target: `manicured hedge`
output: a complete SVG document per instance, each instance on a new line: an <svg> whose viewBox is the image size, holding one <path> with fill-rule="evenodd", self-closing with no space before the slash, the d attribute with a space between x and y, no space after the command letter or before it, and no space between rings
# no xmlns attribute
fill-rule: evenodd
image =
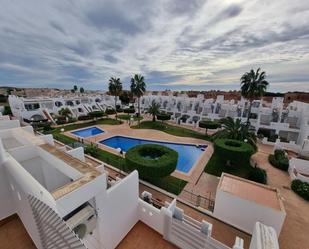
<svg viewBox="0 0 309 249"><path fill-rule="evenodd" d="M287 171L289 167L289 160L284 150L275 150L274 154L269 155L268 159L270 164L277 168L282 170Z"/></svg>
<svg viewBox="0 0 309 249"><path fill-rule="evenodd" d="M207 135L207 130L210 129L216 129L220 127L222 125L218 122L214 121L203 121L203 120L199 122L199 126L200 128L204 128L206 129L206 133Z"/></svg>
<svg viewBox="0 0 309 249"><path fill-rule="evenodd" d="M135 111L134 106L132 109L131 107L129 108L123 109L124 114L125 113L129 113L130 114L135 113Z"/></svg>
<svg viewBox="0 0 309 249"><path fill-rule="evenodd" d="M216 153L227 161L231 161L232 164L237 164L248 163L252 154L254 153L254 148L249 144L241 141L230 139L216 139L214 143L214 147L215 153Z"/></svg>
<svg viewBox="0 0 309 249"><path fill-rule="evenodd" d="M113 109L106 109L105 113L108 115L116 114L116 111Z"/></svg>
<svg viewBox="0 0 309 249"><path fill-rule="evenodd" d="M259 183L266 184L267 182L267 174L265 170L261 168L257 167L254 167L250 172L249 176L249 180L251 180Z"/></svg>
<svg viewBox="0 0 309 249"><path fill-rule="evenodd" d="M157 119L162 121L169 120L170 120L171 116L170 114L164 113L159 113L157 114L156 115Z"/></svg>
<svg viewBox="0 0 309 249"><path fill-rule="evenodd" d="M82 121L83 120L88 120L92 119L92 117L88 115L82 115L84 116L80 116L79 115L78 120Z"/></svg>
<svg viewBox="0 0 309 249"><path fill-rule="evenodd" d="M105 115L105 113L101 111L92 111L94 112L90 112L88 115L93 118L97 118L101 117Z"/></svg>
<svg viewBox="0 0 309 249"><path fill-rule="evenodd" d="M164 146L153 144L147 144L143 145L138 145L132 148L127 152L125 156L126 160L126 165L129 170L138 169L139 175L143 178L147 178L164 177L170 175L176 168L178 157L178 153L170 148Z"/></svg>
<svg viewBox="0 0 309 249"><path fill-rule="evenodd" d="M301 180L295 179L297 180L293 180L291 185L291 189L300 196L305 199L309 201L309 183L300 181Z"/></svg>

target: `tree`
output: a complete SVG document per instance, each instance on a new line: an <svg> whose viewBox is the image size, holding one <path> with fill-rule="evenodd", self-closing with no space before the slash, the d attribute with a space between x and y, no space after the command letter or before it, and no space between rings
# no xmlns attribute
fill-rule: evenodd
<svg viewBox="0 0 309 249"><path fill-rule="evenodd" d="M214 136L215 139L220 138L225 138L248 142L250 144L256 149L256 137L255 133L251 131L249 126L245 123L242 123L240 119L236 119L234 122L234 118L228 117L221 120L222 125L221 125L223 129L222 130L217 132Z"/></svg>
<svg viewBox="0 0 309 249"><path fill-rule="evenodd" d="M67 108L61 108L63 109L59 110L59 115L60 115L64 117L69 117L71 115L71 111Z"/></svg>
<svg viewBox="0 0 309 249"><path fill-rule="evenodd" d="M127 105L130 103L130 97L127 91L123 91L119 97L119 100L120 98L122 104Z"/></svg>
<svg viewBox="0 0 309 249"><path fill-rule="evenodd" d="M122 83L120 82L120 78L111 77L109 81L109 93L115 97L115 112L117 108L117 98L120 94L122 91ZM117 111L116 113L116 120L117 118Z"/></svg>
<svg viewBox="0 0 309 249"><path fill-rule="evenodd" d="M199 122L199 126L200 128L204 128L206 129L205 134L207 135L208 128L209 129L216 129L220 127L221 126L219 122L213 121L201 121Z"/></svg>
<svg viewBox="0 0 309 249"><path fill-rule="evenodd" d="M248 100L249 100L249 106L247 120L247 124L249 127L249 121L251 113L251 111L252 103L255 99L263 97L266 92L267 86L270 84L264 79L266 78L266 74L264 71L260 73L260 68L258 68L256 72L255 72L252 68L250 72L246 72L241 78L241 95Z"/></svg>
<svg viewBox="0 0 309 249"><path fill-rule="evenodd" d="M156 120L156 115L159 114L160 110L160 104L157 103L153 100L151 104L148 109L148 113L152 115L152 121L155 122Z"/></svg>
<svg viewBox="0 0 309 249"><path fill-rule="evenodd" d="M80 87L80 93L84 93L85 91L83 87Z"/></svg>
<svg viewBox="0 0 309 249"><path fill-rule="evenodd" d="M146 89L146 85L144 81L144 77L141 75L135 74L133 78L131 78L131 85L130 87L132 94L138 98L138 116L140 116L140 97L145 93ZM138 122L140 125L140 121L138 118Z"/></svg>
<svg viewBox="0 0 309 249"><path fill-rule="evenodd" d="M73 87L75 93L78 89L77 85L74 85Z"/></svg>

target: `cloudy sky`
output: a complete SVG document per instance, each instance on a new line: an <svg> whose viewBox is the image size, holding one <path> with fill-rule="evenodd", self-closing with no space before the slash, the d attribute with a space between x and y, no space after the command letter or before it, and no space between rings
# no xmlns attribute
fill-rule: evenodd
<svg viewBox="0 0 309 249"><path fill-rule="evenodd" d="M120 77L125 87L128 87L130 76L136 73L144 74L149 90L164 89L184 90L191 89L201 90L218 89L239 89L239 77L249 69L260 67L266 71L272 91L309 91L309 0L303 0L167 0L86 0L64 0L60 1L48 0L0 0L0 85L24 87L48 87L71 88L74 83L87 89L106 89L108 80L112 76Z"/></svg>

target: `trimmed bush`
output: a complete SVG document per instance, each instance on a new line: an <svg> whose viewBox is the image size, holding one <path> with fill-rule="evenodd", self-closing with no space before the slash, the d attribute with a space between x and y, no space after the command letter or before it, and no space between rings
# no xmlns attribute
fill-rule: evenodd
<svg viewBox="0 0 309 249"><path fill-rule="evenodd" d="M92 118L98 118L104 116L104 112L100 111L92 111L94 112L90 112L88 115Z"/></svg>
<svg viewBox="0 0 309 249"><path fill-rule="evenodd" d="M116 114L116 113L115 109L106 109L105 113L108 115Z"/></svg>
<svg viewBox="0 0 309 249"><path fill-rule="evenodd" d="M94 145L90 144L92 145L87 145L85 148L85 153L90 155L94 157L96 157L99 153L99 152L98 148Z"/></svg>
<svg viewBox="0 0 309 249"><path fill-rule="evenodd" d="M78 120L82 121L83 120L88 120L92 119L92 117L88 115L82 115L84 116L80 116L79 115Z"/></svg>
<svg viewBox="0 0 309 249"><path fill-rule="evenodd" d="M145 144L143 145L138 145L132 148L126 153L125 157L126 161L126 165L129 170L137 169L141 178L149 178L164 177L170 175L176 168L178 157L178 153L170 148L161 145L151 144Z"/></svg>
<svg viewBox="0 0 309 249"><path fill-rule="evenodd" d="M308 200L309 202L309 183L300 181L301 180L295 179L297 180L293 180L291 185L291 189L300 196L306 200Z"/></svg>
<svg viewBox="0 0 309 249"><path fill-rule="evenodd" d="M3 115L12 115L12 112L10 106L4 106Z"/></svg>
<svg viewBox="0 0 309 249"><path fill-rule="evenodd" d="M249 180L251 180L259 183L266 184L267 182L267 174L265 170L261 168L257 167L254 167L250 173L249 176Z"/></svg>
<svg viewBox="0 0 309 249"><path fill-rule="evenodd" d="M168 120L170 120L171 116L170 114L164 113L160 113L156 114L157 119L163 121L161 122Z"/></svg>
<svg viewBox="0 0 309 249"><path fill-rule="evenodd" d="M241 141L230 139L216 139L214 143L214 147L215 153L216 153L227 161L230 161L232 165L237 164L244 164L248 163L251 157L251 156L254 152L254 148L249 144Z"/></svg>
<svg viewBox="0 0 309 249"><path fill-rule="evenodd" d="M129 108L127 108L122 111L125 113L131 114L135 113L135 110L133 106L133 108L131 107Z"/></svg>
<svg viewBox="0 0 309 249"><path fill-rule="evenodd" d="M269 155L268 159L270 164L277 168L281 170L287 171L289 167L289 160L284 150L275 150L274 154Z"/></svg>
<svg viewBox="0 0 309 249"><path fill-rule="evenodd" d="M218 122L214 121L200 121L199 123L199 127L201 128L205 128L206 130L206 135L207 133L208 129L216 129L220 127L222 125Z"/></svg>

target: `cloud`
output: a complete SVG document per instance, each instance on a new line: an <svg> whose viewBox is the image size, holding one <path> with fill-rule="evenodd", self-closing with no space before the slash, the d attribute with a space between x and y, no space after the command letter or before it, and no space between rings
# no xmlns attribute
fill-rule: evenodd
<svg viewBox="0 0 309 249"><path fill-rule="evenodd" d="M0 16L0 85L8 85L36 87L44 86L70 88L77 82L81 84L87 89L107 89L108 79L112 76L120 77L125 87L129 86L130 77L136 73L144 74L149 89L239 89L239 76L252 68L260 67L267 72L271 90L294 90L298 87L309 91L309 85L305 83L309 76L308 66L309 62L309 2L301 0L279 0L275 1L257 0L248 1L242 0L194 0L190 1L182 0L125 0L113 1L109 0L69 1L3 0Z"/></svg>

